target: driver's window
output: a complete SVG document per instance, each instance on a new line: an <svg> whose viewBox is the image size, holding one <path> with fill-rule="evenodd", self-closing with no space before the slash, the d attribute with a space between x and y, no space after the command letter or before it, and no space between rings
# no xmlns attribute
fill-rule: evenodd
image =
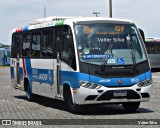
<svg viewBox="0 0 160 128"><path fill-rule="evenodd" d="M76 70L76 65L75 52L73 38L71 30L72 29L68 26L64 26L62 34L59 35L58 39L60 44L56 44L59 45L60 45L60 56L61 60L68 64L72 69Z"/></svg>

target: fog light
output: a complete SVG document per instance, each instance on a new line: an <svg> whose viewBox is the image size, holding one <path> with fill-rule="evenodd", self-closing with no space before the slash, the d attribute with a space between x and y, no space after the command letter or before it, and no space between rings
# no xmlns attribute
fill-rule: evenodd
<svg viewBox="0 0 160 128"><path fill-rule="evenodd" d="M73 94L76 94L77 93L77 89L73 89Z"/></svg>

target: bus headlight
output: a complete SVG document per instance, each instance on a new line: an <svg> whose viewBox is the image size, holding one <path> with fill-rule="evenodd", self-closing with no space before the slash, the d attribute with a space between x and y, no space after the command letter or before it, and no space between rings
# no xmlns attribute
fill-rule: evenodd
<svg viewBox="0 0 160 128"><path fill-rule="evenodd" d="M153 80L152 79L148 79L148 80L143 81L137 84L139 87L144 87L152 84L153 82Z"/></svg>
<svg viewBox="0 0 160 128"><path fill-rule="evenodd" d="M102 85L90 82L86 81L79 81L80 86L91 89L99 89Z"/></svg>

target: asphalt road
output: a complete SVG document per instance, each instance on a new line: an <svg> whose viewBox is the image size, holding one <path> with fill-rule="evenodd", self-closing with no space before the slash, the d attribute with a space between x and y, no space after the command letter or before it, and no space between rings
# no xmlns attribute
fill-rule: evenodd
<svg viewBox="0 0 160 128"><path fill-rule="evenodd" d="M73 114L68 111L66 105L63 101L55 100L43 97L38 97L34 102L30 102L26 100L25 92L19 91L21 90L16 90L12 87L11 82L10 73L10 69L5 67L0 67L0 117L1 121L9 120L10 121L16 120L16 123L11 122L16 126L11 127L21 127L18 125L25 125L27 119L30 119L32 121L36 121L37 125L41 125L37 123L41 123L43 125L43 121L48 121L48 124L53 124L45 126L47 127L53 127L54 121L55 123L54 127L66 127L64 128L73 127L82 127L86 128L91 127L108 127L107 122L112 125L109 127L125 127L123 128L133 127L133 126L138 128L141 127L157 127L156 122L160 120L160 72L153 72L153 85L152 94L151 98L149 102L142 102L139 109L133 113L126 113L121 105L113 105L91 106L85 106L83 111L78 114ZM69 122L74 124L75 121L75 125L70 125ZM36 127L36 126L32 126L30 123L30 127ZM106 125L98 125L101 123ZM151 124L144 124L149 122ZM49 120L43 120L47 118ZM1 124L6 122L0 122ZM121 123L123 125L117 125ZM2 127L8 127L7 125ZM37 126L39 127L44 127L44 126ZM133 121L133 125L130 125L132 123ZM19 122L19 124L15 124ZM27 127L29 126L24 126Z"/></svg>

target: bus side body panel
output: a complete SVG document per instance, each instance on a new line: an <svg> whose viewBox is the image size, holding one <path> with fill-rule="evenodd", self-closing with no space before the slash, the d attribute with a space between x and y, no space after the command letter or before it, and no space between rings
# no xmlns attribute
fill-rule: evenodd
<svg viewBox="0 0 160 128"><path fill-rule="evenodd" d="M25 87L24 78L28 77L30 81L29 81L32 91L33 94L36 94L44 96L53 98L55 97L54 92L54 88L53 83L54 85L53 68L53 59L32 59L26 58L28 59L24 59L24 64L21 58L20 61L20 82L21 90L24 90ZM15 59L11 59L11 74L12 82L13 86L16 86L16 79L17 79L15 74L14 65L15 67L14 63Z"/></svg>
<svg viewBox="0 0 160 128"><path fill-rule="evenodd" d="M160 68L160 55L158 54L148 54L149 59L151 67L152 68Z"/></svg>
<svg viewBox="0 0 160 128"><path fill-rule="evenodd" d="M30 64L31 62L31 66L32 67L28 67L28 69L30 68L31 70L31 74L29 76L31 77L32 85L32 93L44 96L53 98L54 96L54 90L53 86L54 82L53 69L54 64L53 63L53 59L31 59L30 62L31 60Z"/></svg>

